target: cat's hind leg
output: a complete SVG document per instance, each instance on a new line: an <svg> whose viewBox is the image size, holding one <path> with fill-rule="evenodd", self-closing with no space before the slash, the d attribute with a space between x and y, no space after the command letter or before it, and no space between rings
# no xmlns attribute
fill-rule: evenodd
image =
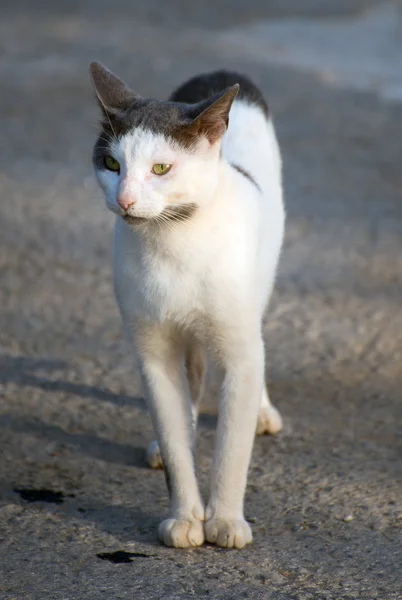
<svg viewBox="0 0 402 600"><path fill-rule="evenodd" d="M185 357L185 365L188 381L189 389L191 400L191 405L192 423L195 443L195 437L199 408L204 392L204 387L206 367L206 361L205 350L200 345L194 344L190 344L187 349ZM146 457L146 462L151 468L158 469L163 469L163 462L158 443L155 439L147 446Z"/></svg>
<svg viewBox="0 0 402 600"><path fill-rule="evenodd" d="M187 348L185 362L191 400L192 423L193 427L194 439L195 439L199 408L203 397L206 369L206 356L205 349L200 345L192 344Z"/></svg>
<svg viewBox="0 0 402 600"><path fill-rule="evenodd" d="M271 404L266 386L264 386L258 416L256 431L256 435L272 434L273 435L278 433L282 430L283 424L279 411Z"/></svg>

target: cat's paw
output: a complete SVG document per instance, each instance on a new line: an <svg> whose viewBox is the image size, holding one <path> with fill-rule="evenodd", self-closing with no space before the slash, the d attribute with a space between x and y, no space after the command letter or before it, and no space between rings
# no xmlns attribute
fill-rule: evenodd
<svg viewBox="0 0 402 600"><path fill-rule="evenodd" d="M159 538L165 545L178 548L186 548L200 546L204 543L204 535L203 522L195 519L189 520L182 520L170 518L163 521L159 526L158 532Z"/></svg>
<svg viewBox="0 0 402 600"><path fill-rule="evenodd" d="M154 469L162 469L164 465L163 466L163 461L160 452L158 442L155 440L148 445L146 452L146 461L149 466Z"/></svg>
<svg viewBox="0 0 402 600"><path fill-rule="evenodd" d="M221 547L240 549L252 541L252 532L249 524L243 519L239 519L235 520L218 518L213 518L204 523L205 539L209 542L215 544Z"/></svg>
<svg viewBox="0 0 402 600"><path fill-rule="evenodd" d="M279 412L274 406L270 405L262 405L259 410L256 431L256 435L271 434L273 435L278 433L282 430L283 426L283 422L281 416Z"/></svg>

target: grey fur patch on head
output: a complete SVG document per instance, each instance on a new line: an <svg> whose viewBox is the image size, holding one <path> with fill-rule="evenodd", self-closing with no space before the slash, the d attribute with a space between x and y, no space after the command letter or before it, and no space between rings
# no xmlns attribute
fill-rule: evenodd
<svg viewBox="0 0 402 600"><path fill-rule="evenodd" d="M212 96L194 104L174 101L159 101L151 99L144 99L130 90L123 81L99 63L93 62L90 67L91 75L95 90L104 118L101 124L102 130L94 148L93 158L95 166L99 169L104 168L103 162L109 145L112 140L121 137L138 127L142 127L155 133L159 133L174 140L181 145L189 149L193 148L201 136L205 136L212 144L221 138L227 128L229 111L232 103L239 89L239 85L235 84L228 88L219 92Z"/></svg>

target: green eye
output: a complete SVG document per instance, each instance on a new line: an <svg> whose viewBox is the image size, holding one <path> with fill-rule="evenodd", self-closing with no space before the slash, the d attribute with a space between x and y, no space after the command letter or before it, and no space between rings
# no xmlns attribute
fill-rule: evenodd
<svg viewBox="0 0 402 600"><path fill-rule="evenodd" d="M157 175L163 175L167 173L171 168L171 166L173 165L160 163L161 164L157 164L153 165L152 170L153 173Z"/></svg>
<svg viewBox="0 0 402 600"><path fill-rule="evenodd" d="M120 170L120 166L119 162L109 155L106 155L104 159L104 164L106 168L107 169L114 172L119 172Z"/></svg>

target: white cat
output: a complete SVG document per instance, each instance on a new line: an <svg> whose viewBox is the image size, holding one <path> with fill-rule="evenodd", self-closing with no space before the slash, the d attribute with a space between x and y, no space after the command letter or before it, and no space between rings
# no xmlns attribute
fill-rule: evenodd
<svg viewBox="0 0 402 600"><path fill-rule="evenodd" d="M146 100L135 94L118 78L98 63L91 63L91 75L103 116L101 132L93 153L94 168L109 209L116 214L114 273L115 291L124 324L133 341L157 440L148 447L148 462L153 466L164 466L170 497L169 517L159 525L159 538L169 546L182 547L199 546L206 540L220 546L241 548L252 540L251 530L243 515L243 502L254 433L277 433L282 427L280 414L270 403L264 381L264 349L262 337L262 318L272 290L283 237L284 223L280 154L268 108L259 90L244 76L223 71L195 77L174 92L169 101ZM202 395L207 355L224 370L209 498L205 506L196 481L193 454L197 409Z"/></svg>

